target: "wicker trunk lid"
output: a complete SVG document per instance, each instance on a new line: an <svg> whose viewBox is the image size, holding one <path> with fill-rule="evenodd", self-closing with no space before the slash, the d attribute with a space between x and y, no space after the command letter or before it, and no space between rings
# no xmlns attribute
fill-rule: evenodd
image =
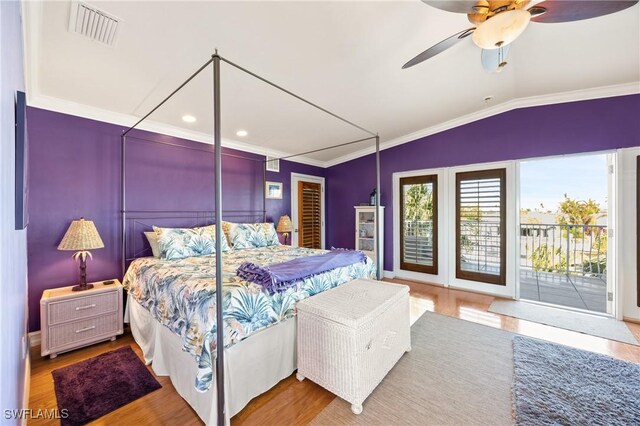
<svg viewBox="0 0 640 426"><path fill-rule="evenodd" d="M301 301L297 305L297 310L330 320L351 328L355 329L379 316L408 293L408 286L365 279L358 279Z"/></svg>

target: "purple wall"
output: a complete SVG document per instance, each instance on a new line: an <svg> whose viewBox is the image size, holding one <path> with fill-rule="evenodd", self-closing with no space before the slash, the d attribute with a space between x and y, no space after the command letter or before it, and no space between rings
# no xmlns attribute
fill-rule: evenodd
<svg viewBox="0 0 640 426"><path fill-rule="evenodd" d="M74 284L77 279L78 269L69 252L56 251L57 246L71 221L83 216L94 221L106 248L93 251L94 259L88 263L88 279L94 281L120 276L121 249L120 162L120 135L124 127L39 109L31 108L28 112L30 147L29 167L31 171L29 202L30 220L28 238L30 330L34 331L40 328L39 301L44 289ZM127 210L212 210L214 177L213 164L213 149L211 145L136 130L127 141ZM262 210L262 163L224 155L223 160L223 205L225 210ZM268 180L283 182L285 197L281 200L266 200L267 220L276 222L281 214L290 214L289 186L291 171L324 176L324 169L282 160L279 173L268 172ZM224 148L224 153L259 159L264 157ZM167 142L180 147L149 142L142 139Z"/></svg>
<svg viewBox="0 0 640 426"><path fill-rule="evenodd" d="M381 204L385 205L384 266L386 270L393 270L393 237L392 174L396 172L490 162L605 150L640 145L640 94L618 97L519 109L471 123L385 150L381 152ZM370 155L326 169L328 204L332 207L327 212L328 244L340 247L354 247L354 222L353 206L368 200L368 195L375 186L375 169L374 156Z"/></svg>
<svg viewBox="0 0 640 426"><path fill-rule="evenodd" d="M94 252L94 260L89 263L89 280L99 280L120 276L120 135L123 127L38 109L30 109L28 116L30 140L30 222L28 236L30 331L39 329L39 300L44 289L73 284L77 277L77 266L70 258L71 253L59 252L56 248L71 220L82 216L94 220L106 247ZM640 145L640 95L620 97L514 110L386 150L381 153L382 204L387 206L385 213L385 269L392 270L392 172L602 150ZM212 149L210 145L139 131L134 136L166 141L186 148L154 144L137 139L128 144L128 209L212 209L213 174ZM294 172L327 177L327 246L353 247L354 205L368 201L371 190L375 185L374 157L370 155L326 169L285 161L281 161L279 173L267 172L267 180L283 182L283 200L267 200L267 219L276 222L281 214L290 214L290 173ZM261 209L262 175L260 163L224 156L224 210ZM254 155L231 150L224 151L247 157L262 158Z"/></svg>
<svg viewBox="0 0 640 426"><path fill-rule="evenodd" d="M288 161L281 160L280 163L280 170L278 173L274 172L267 172L267 181L283 182L283 200L266 200L266 204L268 213L268 221L271 217L276 226L281 215L286 214L291 217L291 173L297 173L325 177L325 169L319 167ZM288 242L290 245L291 239L289 235Z"/></svg>

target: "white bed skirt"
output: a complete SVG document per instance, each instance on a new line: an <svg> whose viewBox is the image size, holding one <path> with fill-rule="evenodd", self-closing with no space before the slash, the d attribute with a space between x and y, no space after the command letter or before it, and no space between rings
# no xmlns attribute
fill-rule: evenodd
<svg viewBox="0 0 640 426"><path fill-rule="evenodd" d="M225 379L226 423L229 424L230 418L242 410L251 399L265 392L293 373L296 368L296 319L292 318L255 334L225 350ZM184 398L206 424L213 425L217 424L216 372L209 391L202 393L194 389L197 365L194 357L182 350L182 340L159 322L145 309L132 298L127 298L125 322L129 322L133 337L142 350L146 364L151 363L153 371L159 376L169 376L178 393Z"/></svg>

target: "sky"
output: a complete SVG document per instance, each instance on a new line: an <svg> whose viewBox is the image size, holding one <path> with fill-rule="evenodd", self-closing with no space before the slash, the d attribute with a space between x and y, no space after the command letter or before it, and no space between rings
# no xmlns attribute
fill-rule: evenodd
<svg viewBox="0 0 640 426"><path fill-rule="evenodd" d="M544 204L544 211L549 210L555 212L565 193L571 198L579 200L586 200L590 198L599 203L602 209L606 211L607 189L607 155L602 153L597 155L589 155L569 156L550 159L537 160L522 162L520 166L520 174L521 194L520 205L521 209L541 209L540 204Z"/></svg>

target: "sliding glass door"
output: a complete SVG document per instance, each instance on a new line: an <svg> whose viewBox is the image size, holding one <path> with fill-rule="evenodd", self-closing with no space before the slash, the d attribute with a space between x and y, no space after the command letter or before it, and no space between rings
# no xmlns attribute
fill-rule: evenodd
<svg viewBox="0 0 640 426"><path fill-rule="evenodd" d="M404 270L438 275L438 228L437 219L438 203L437 188L438 184L437 175L425 175L400 178L399 182L400 210L400 268Z"/></svg>

